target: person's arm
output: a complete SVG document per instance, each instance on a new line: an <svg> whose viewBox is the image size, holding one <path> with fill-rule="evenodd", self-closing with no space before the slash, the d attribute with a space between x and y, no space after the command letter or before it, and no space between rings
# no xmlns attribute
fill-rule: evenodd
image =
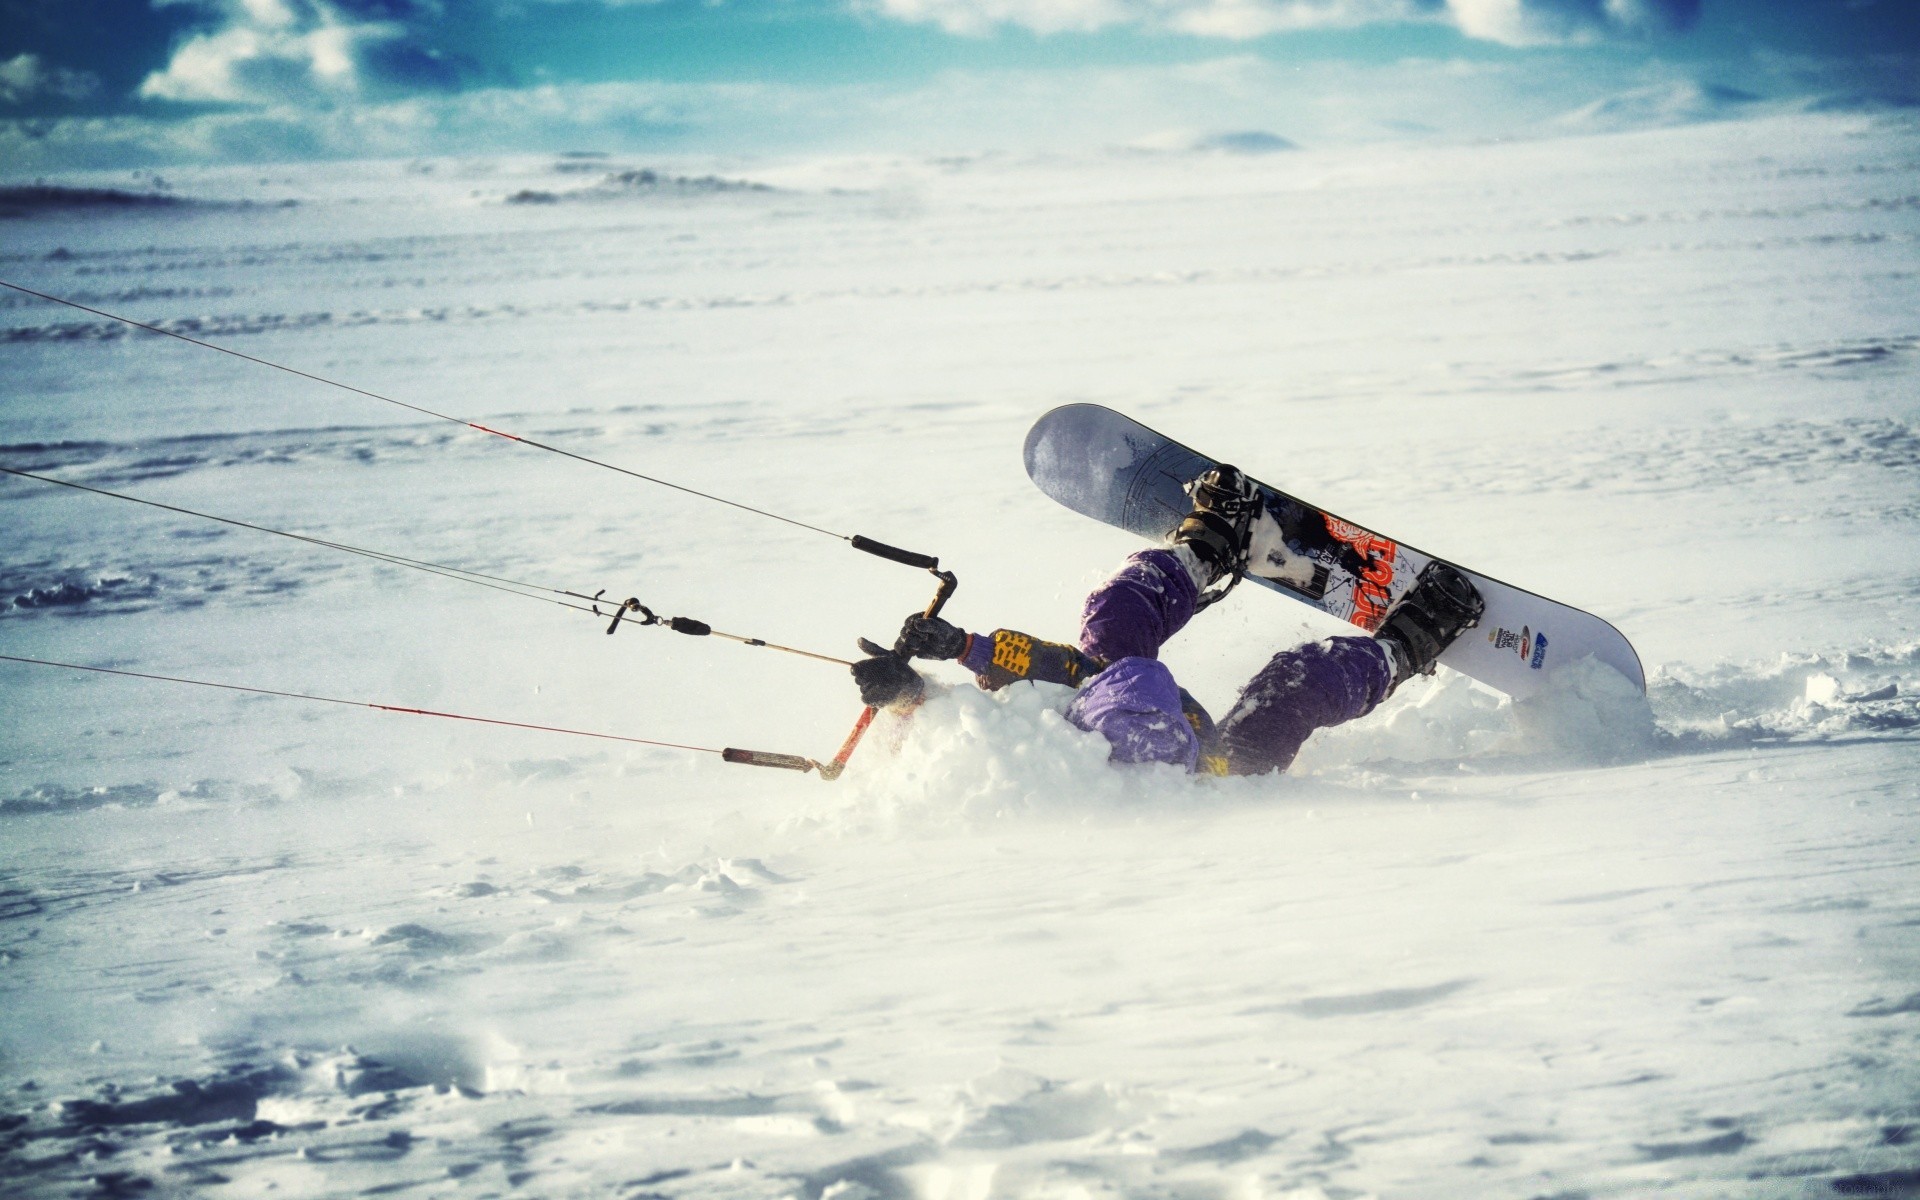
<svg viewBox="0 0 1920 1200"><path fill-rule="evenodd" d="M1021 680L1052 682L1076 688L1104 668L1105 664L1069 645L1044 641L1014 630L1000 629L988 634L971 634L939 617L909 616L895 645L895 652L910 657L955 660L975 674L981 687L991 691Z"/></svg>
<svg viewBox="0 0 1920 1200"><path fill-rule="evenodd" d="M1105 664L1066 644L1044 641L1014 630L999 629L990 634L969 634L967 647L959 657L961 664L974 673L981 688L995 690L1021 680L1051 682L1078 689L1084 682L1104 669Z"/></svg>

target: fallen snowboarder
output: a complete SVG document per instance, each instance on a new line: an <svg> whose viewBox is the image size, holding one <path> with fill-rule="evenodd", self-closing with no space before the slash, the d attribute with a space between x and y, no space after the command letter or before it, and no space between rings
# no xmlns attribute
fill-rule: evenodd
<svg viewBox="0 0 1920 1200"><path fill-rule="evenodd" d="M1113 762L1174 762L1195 773L1251 775L1286 769L1312 732L1364 716L1414 674L1431 674L1435 659L1483 613L1483 600L1462 573L1442 562L1431 562L1373 635L1332 637L1279 652L1250 680L1218 726L1157 658L1158 650L1203 608L1224 595L1282 534L1251 480L1230 465L1206 471L1187 488L1195 506L1170 537L1170 547L1136 553L1084 603L1078 649L1007 629L974 635L938 617L909 616L891 651L862 638L860 646L870 657L851 667L865 703L878 707L910 705L924 695L925 681L908 661L913 658L958 660L990 691L1024 679L1062 684L1078 690L1066 714L1072 724L1108 738Z"/></svg>

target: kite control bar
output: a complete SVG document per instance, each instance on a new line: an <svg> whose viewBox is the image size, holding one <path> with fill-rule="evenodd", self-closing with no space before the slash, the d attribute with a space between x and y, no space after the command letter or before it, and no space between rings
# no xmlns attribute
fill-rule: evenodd
<svg viewBox="0 0 1920 1200"><path fill-rule="evenodd" d="M847 768L847 762L874 721L877 708L869 704L852 723L852 731L834 756L825 762L801 755L777 755L771 751L744 751L735 747L726 747L719 755L742 766L771 766L777 770L798 770L802 772L820 772L821 780L838 780ZM939 616L960 583L952 571L939 569L939 559L928 559L923 555L914 555L914 559L927 559L927 569L942 584L934 592L921 616ZM661 624L683 635L693 631L679 628L685 618L661 618L639 602L629 599L619 612L627 612L636 609L646 616L636 624ZM905 717L921 704L917 699L899 712ZM804 651L790 651L796 655L805 655L810 659L826 659L826 655L809 655ZM703 622L684 622L699 625L699 635L710 632ZM749 645L769 645L763 641L749 641ZM620 614L614 614L614 624L620 624ZM719 637L730 637L730 634L715 634ZM734 641L748 641L743 636Z"/></svg>
<svg viewBox="0 0 1920 1200"><path fill-rule="evenodd" d="M839 777L876 715L876 707L869 705L864 708L844 743L830 762L813 764L824 780L832 780ZM936 617L957 589L957 577L953 572L938 570L938 559L927 559L925 568L940 581L934 596L923 612L924 617ZM908 715L920 705L922 699L915 699L901 714ZM915 555L915 560L927 557Z"/></svg>
<svg viewBox="0 0 1920 1200"><path fill-rule="evenodd" d="M691 618L659 615L634 596L612 604L611 612L603 612L599 606L605 597L604 589L590 597L580 597L590 601L593 614L610 620L605 632L611 636L624 624L645 627L651 626L690 636L711 636L849 667L852 661L714 629L709 623ZM729 747L721 751L725 762L804 772L815 771L825 780L837 780L878 713L874 706L866 706L834 757L824 762L797 755ZM927 617L937 617L959 585L955 573L939 569L939 558L912 552L857 535L848 539L855 548L893 562L925 569L939 581L935 592L922 614ZM916 700L901 712L908 715L921 701Z"/></svg>

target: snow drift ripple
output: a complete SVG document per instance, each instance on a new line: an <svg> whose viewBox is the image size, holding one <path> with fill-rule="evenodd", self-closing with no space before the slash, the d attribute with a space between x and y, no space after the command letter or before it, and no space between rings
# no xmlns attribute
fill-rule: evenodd
<svg viewBox="0 0 1920 1200"><path fill-rule="evenodd" d="M1723 665L1700 672L1679 665L1662 668L1650 683L1650 695L1662 714L1662 723L1676 740L1707 745L1788 740L1823 740L1920 729L1920 641L1829 654L1785 653L1768 662L1741 667Z"/></svg>

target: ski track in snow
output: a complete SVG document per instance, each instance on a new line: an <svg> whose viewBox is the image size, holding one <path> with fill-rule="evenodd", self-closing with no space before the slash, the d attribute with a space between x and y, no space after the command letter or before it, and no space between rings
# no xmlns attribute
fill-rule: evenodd
<svg viewBox="0 0 1920 1200"><path fill-rule="evenodd" d="M1106 402L1363 523L1609 617L1633 637L1650 671L1645 700L1585 667L1518 707L1454 674L1410 685L1363 721L1315 737L1287 778L1210 780L1107 766L1104 743L1065 724L1057 688L978 693L952 672L910 725L883 719L839 783L647 749L3 665L10 719L0 738L0 1184L9 1195L480 1195L992 1200L1002 1197L1920 1196L1920 624L1920 323L1920 128L1895 118L1801 116L1531 144L1317 151L1252 159L1130 155L733 164L528 159L181 172L178 203L13 217L0 277L806 520L936 553L962 576L954 618L1064 637L1082 595L1132 544L1037 497L1018 469L1025 427L1054 403ZM927 580L818 538L12 294L0 297L0 464L346 543L592 592L836 655L926 602ZM0 652L687 741L821 754L839 743L856 706L839 672L758 650L600 622L264 536L11 478L0 480ZM1276 645L1337 630L1243 588L1167 648L1174 670L1217 714ZM675 188L607 183L653 165Z"/></svg>

